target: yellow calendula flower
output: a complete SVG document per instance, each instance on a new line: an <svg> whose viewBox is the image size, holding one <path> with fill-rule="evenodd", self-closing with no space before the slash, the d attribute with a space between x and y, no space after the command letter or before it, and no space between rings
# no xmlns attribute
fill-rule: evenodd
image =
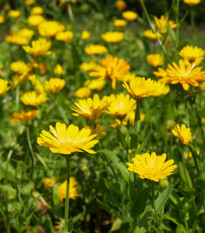
<svg viewBox="0 0 205 233"><path fill-rule="evenodd" d="M155 82L155 87L156 89L152 94L153 97L159 97L157 96L167 95L170 91L170 87L166 85L163 83L159 82Z"/></svg>
<svg viewBox="0 0 205 233"><path fill-rule="evenodd" d="M80 130L77 126L75 126L72 124L67 127L64 123L57 122L56 125L56 129L54 129L54 127L50 125L50 131L51 131L53 135L44 130L43 131L42 130L39 138L38 136L37 143L42 146L49 147L50 151L54 153L67 154L67 155L72 154L76 152L80 152L84 151L89 153L91 154L95 154L96 152L90 148L95 147L93 146L99 142L96 138L97 134L91 135L91 131L90 129L86 129L84 128Z"/></svg>
<svg viewBox="0 0 205 233"><path fill-rule="evenodd" d="M65 29L64 25L56 21L45 21L41 23L38 28L39 34L42 36L52 37L56 35L58 33L65 30Z"/></svg>
<svg viewBox="0 0 205 233"><path fill-rule="evenodd" d="M6 23L4 22L6 21L4 16L2 15L0 15L0 24Z"/></svg>
<svg viewBox="0 0 205 233"><path fill-rule="evenodd" d="M194 6L200 3L202 1L200 0L183 0L183 2L190 6Z"/></svg>
<svg viewBox="0 0 205 233"><path fill-rule="evenodd" d="M178 125L173 129L172 130L173 135L177 137L181 140L182 143L186 145L187 144L193 139L192 134L190 128L187 128L184 123L183 125L182 123L181 127Z"/></svg>
<svg viewBox="0 0 205 233"><path fill-rule="evenodd" d="M74 199L74 200L79 196L78 191L77 182L75 178L74 177L70 177L69 188L69 199ZM64 199L66 199L66 194L67 184L67 180L65 180L59 187L58 185L58 189L60 202L63 202Z"/></svg>
<svg viewBox="0 0 205 233"><path fill-rule="evenodd" d="M29 41L32 37L34 33L34 31L26 28L25 28L21 29L22 30L16 32L12 31L10 33L12 34L8 36L5 38L5 40L8 44L9 43L21 45L25 45L29 43Z"/></svg>
<svg viewBox="0 0 205 233"><path fill-rule="evenodd" d="M123 18L127 20L128 21L133 21L137 19L138 15L136 12L130 11L126 11L122 13Z"/></svg>
<svg viewBox="0 0 205 233"><path fill-rule="evenodd" d="M115 20L114 20L113 24L115 25L113 26L119 27L123 27L127 25L127 21L122 19L117 19Z"/></svg>
<svg viewBox="0 0 205 233"><path fill-rule="evenodd" d="M45 22L45 18L43 16L39 15L31 15L27 20L30 25L36 27L40 25L44 20Z"/></svg>
<svg viewBox="0 0 205 233"><path fill-rule="evenodd" d="M78 116L82 116L90 120L92 120L99 119L104 111L108 108L109 104L107 96L104 96L101 100L97 94L95 94L93 98L94 99L90 98L79 100L80 101L73 103L76 105L72 107L72 111L76 112L71 115Z"/></svg>
<svg viewBox="0 0 205 233"><path fill-rule="evenodd" d="M54 73L57 75L62 75L66 73L64 72L66 72L60 64L57 64L54 70Z"/></svg>
<svg viewBox="0 0 205 233"><path fill-rule="evenodd" d="M84 49L86 53L86 54L91 55L101 55L107 52L107 48L105 46L99 45L90 44L89 46L88 46Z"/></svg>
<svg viewBox="0 0 205 233"><path fill-rule="evenodd" d="M176 28L176 26L177 26L175 22L171 20L170 21L168 16L161 15L160 19L159 17L158 19L155 15L154 18L155 22L158 30L159 30L160 33L165 33L167 32L168 22L171 28Z"/></svg>
<svg viewBox="0 0 205 233"><path fill-rule="evenodd" d="M34 0L24 0L25 4L30 5L31 5L36 1Z"/></svg>
<svg viewBox="0 0 205 233"><path fill-rule="evenodd" d="M195 47L187 45L188 46L186 46L181 50L180 51L178 54L187 62L191 63L192 64L199 65L202 61L204 59L205 51L203 49L199 48L196 45Z"/></svg>
<svg viewBox="0 0 205 233"><path fill-rule="evenodd" d="M87 87L81 87L83 88L79 88L79 89L74 92L76 93L74 93L76 97L81 99L88 98L90 96L91 92L91 90Z"/></svg>
<svg viewBox="0 0 205 233"><path fill-rule="evenodd" d="M8 13L8 17L13 18L18 18L21 14L22 13L18 10L10 10Z"/></svg>
<svg viewBox="0 0 205 233"><path fill-rule="evenodd" d="M23 48L26 52L31 54L32 55L37 57L40 56L47 55L51 54L51 50L50 52L49 50L51 46L51 42L46 40L45 38L41 38L35 41L32 41L32 45L31 47L29 46L23 46Z"/></svg>
<svg viewBox="0 0 205 233"><path fill-rule="evenodd" d="M56 40L60 41L69 42L70 43L72 41L73 37L73 32L71 31L64 31L62 32L58 32L55 37Z"/></svg>
<svg viewBox="0 0 205 233"><path fill-rule="evenodd" d="M158 71L155 71L154 73L156 77L160 77L160 79L159 80L164 83L168 83L175 84L180 83L185 91L189 89L189 85L195 86L199 86L199 82L205 80L205 71L201 71L202 67L195 67L195 65L191 65L190 63L186 64L185 61L181 60L180 60L178 66L174 61L171 66L170 64L169 64L167 69L165 70L161 68L158 68Z"/></svg>
<svg viewBox="0 0 205 233"><path fill-rule="evenodd" d="M64 79L56 78L51 78L45 82L45 89L50 92L54 94L56 94L60 92L64 87L66 83Z"/></svg>
<svg viewBox="0 0 205 233"><path fill-rule="evenodd" d="M25 72L28 68L28 67L25 63L24 61L15 61L17 62L12 62L10 65L10 69L15 72L21 74Z"/></svg>
<svg viewBox="0 0 205 233"><path fill-rule="evenodd" d="M128 114L130 112L136 109L136 101L129 96L128 94L126 95L122 93L121 94L115 95L112 94L109 98L108 96L108 101L110 104L106 112L109 114L113 115L119 118L121 118Z"/></svg>
<svg viewBox="0 0 205 233"><path fill-rule="evenodd" d="M24 93L21 97L21 102L22 100L23 104L36 107L37 106L47 101L47 98L45 93L42 93L38 94L34 91L32 91Z"/></svg>
<svg viewBox="0 0 205 233"><path fill-rule="evenodd" d="M101 79L96 79L92 80L88 80L84 83L84 87L85 86L91 90L96 90L98 91L102 90L106 83L105 80Z"/></svg>
<svg viewBox="0 0 205 233"><path fill-rule="evenodd" d="M157 37L152 30L148 29L149 30L145 30L143 34L145 34L143 35L153 41L156 41L158 36L159 39L160 38L163 36L158 32L157 33Z"/></svg>
<svg viewBox="0 0 205 233"><path fill-rule="evenodd" d="M27 38L29 40L33 37L34 33L34 31L30 29L26 28L24 28L20 30L17 32L13 34L15 34L19 36Z"/></svg>
<svg viewBox="0 0 205 233"><path fill-rule="evenodd" d="M111 55L108 55L107 57L101 60L101 65L102 66L98 65L92 69L94 70L88 74L92 77L98 77L102 79L107 78L109 78L111 81L111 86L114 90L116 86L116 81L118 80L122 82L126 81L127 80L125 76L128 74L131 68L129 64L123 59L120 59Z"/></svg>
<svg viewBox="0 0 205 233"><path fill-rule="evenodd" d="M122 32L115 32L109 31L111 32L107 32L101 35L101 38L107 42L109 43L113 43L111 44L117 43L123 40L124 38L124 33Z"/></svg>
<svg viewBox="0 0 205 233"><path fill-rule="evenodd" d="M160 182L158 181L164 179L168 176L172 174L177 167L177 165L172 165L174 162L174 160L169 160L165 162L166 158L166 154L164 152L163 154L158 156L155 152L150 153L152 154L146 153L139 155L138 154L132 159L132 163L127 163L128 167L128 170L138 174L141 179L147 179L152 180L156 182Z"/></svg>
<svg viewBox="0 0 205 233"><path fill-rule="evenodd" d="M6 80L0 79L0 97L2 95L9 90L10 86L9 88L9 82Z"/></svg>
<svg viewBox="0 0 205 233"><path fill-rule="evenodd" d="M155 67L163 65L164 61L164 59L162 55L158 54L149 54L148 56L147 54L146 60L147 58L147 63L151 66Z"/></svg>
<svg viewBox="0 0 205 233"><path fill-rule="evenodd" d="M126 2L122 0L119 0L115 2L115 4L116 8L120 11L125 9L127 6Z"/></svg>
<svg viewBox="0 0 205 233"><path fill-rule="evenodd" d="M50 178L44 178L43 182L44 184L45 189L46 188L55 186L54 185L54 179Z"/></svg>
<svg viewBox="0 0 205 233"><path fill-rule="evenodd" d="M91 34L89 31L84 30L81 35L82 40L86 40L90 38Z"/></svg>
<svg viewBox="0 0 205 233"><path fill-rule="evenodd" d="M32 120L39 114L39 110L34 110L27 112L26 112L23 110L22 109L20 113L16 113L18 112L13 113L13 117L12 122L28 122Z"/></svg>
<svg viewBox="0 0 205 233"><path fill-rule="evenodd" d="M36 6L32 8L30 14L33 15L41 15L43 12L43 8L39 6Z"/></svg>
<svg viewBox="0 0 205 233"><path fill-rule="evenodd" d="M92 61L85 63L87 62L83 62L80 66L80 68L79 66L80 70L86 71L90 71L94 69L94 67L98 66L97 65L95 61L91 60Z"/></svg>

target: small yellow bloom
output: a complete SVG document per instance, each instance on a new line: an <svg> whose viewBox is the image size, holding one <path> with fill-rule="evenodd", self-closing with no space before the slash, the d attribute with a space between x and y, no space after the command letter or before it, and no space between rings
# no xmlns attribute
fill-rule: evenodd
<svg viewBox="0 0 205 233"><path fill-rule="evenodd" d="M115 32L109 31L111 32L107 32L101 35L102 39L109 43L117 43L123 40L124 38L124 33L122 32Z"/></svg>
<svg viewBox="0 0 205 233"><path fill-rule="evenodd" d="M13 117L12 122L28 122L32 120L39 114L39 110L34 110L27 112L26 112L23 110L22 109L20 113L16 113L18 112L13 113Z"/></svg>
<svg viewBox="0 0 205 233"><path fill-rule="evenodd" d="M63 68L60 64L57 64L54 70L54 73L57 75L61 75L65 74L65 70Z"/></svg>
<svg viewBox="0 0 205 233"><path fill-rule="evenodd" d="M184 0L182 1L190 6L194 6L200 3L202 1L200 0Z"/></svg>
<svg viewBox="0 0 205 233"><path fill-rule="evenodd" d="M151 54L147 55L147 63L151 66L155 67L163 65L164 61L164 59L162 55L158 54Z"/></svg>
<svg viewBox="0 0 205 233"><path fill-rule="evenodd" d="M87 98L90 96L91 92L91 90L87 87L81 87L83 88L79 88L79 89L75 91L75 96L78 98L82 98L80 99Z"/></svg>
<svg viewBox="0 0 205 233"><path fill-rule="evenodd" d="M116 1L115 5L119 11L124 10L127 6L126 2L122 0L117 0L119 1Z"/></svg>
<svg viewBox="0 0 205 233"><path fill-rule="evenodd" d="M56 129L54 129L54 127L50 125L50 131L51 131L53 135L44 130L43 131L42 130L39 138L38 136L37 143L42 146L49 147L50 151L54 153L66 154L68 155L72 154L76 152L80 152L84 151L89 153L91 154L95 154L96 152L90 149L95 146L94 145L98 143L98 141L96 138L97 134L91 135L91 131L92 130L83 128L82 130L72 124L67 127L64 123L57 122L56 125Z"/></svg>
<svg viewBox="0 0 205 233"><path fill-rule="evenodd" d="M69 199L74 199L74 200L79 196L78 191L77 182L75 178L74 177L70 177L69 188ZM62 203L63 201L66 197L67 181L66 179L59 187L58 185L59 198Z"/></svg>
<svg viewBox="0 0 205 233"><path fill-rule="evenodd" d="M41 15L43 12L43 8L39 6L36 6L32 8L30 14L33 15Z"/></svg>
<svg viewBox="0 0 205 233"><path fill-rule="evenodd" d="M31 15L27 20L30 25L36 27L40 25L44 20L45 22L45 18L43 16L39 15Z"/></svg>
<svg viewBox="0 0 205 233"><path fill-rule="evenodd" d="M159 17L158 19L155 15L154 18L155 22L158 30L159 30L160 33L165 33L167 32L167 28L168 22L171 28L176 28L176 26L177 26L175 22L171 20L170 21L168 16L161 15L160 19Z"/></svg>
<svg viewBox="0 0 205 233"><path fill-rule="evenodd" d="M25 72L28 68L28 67L25 63L24 61L15 61L17 62L12 62L10 65L10 69L15 72L19 74L21 74Z"/></svg>
<svg viewBox="0 0 205 233"><path fill-rule="evenodd" d="M128 167L128 170L138 174L141 179L147 179L152 180L156 182L160 182L158 181L164 179L168 176L172 174L173 174L173 172L177 167L177 165L172 165L174 162L174 160L169 160L165 162L166 158L166 154L164 153L161 155L157 156L155 152L152 152L151 155L149 153L145 153L141 155L137 155L132 159L132 163L127 163Z"/></svg>
<svg viewBox="0 0 205 233"><path fill-rule="evenodd" d="M82 40L86 40L90 38L91 34L89 31L84 30L81 35Z"/></svg>
<svg viewBox="0 0 205 233"><path fill-rule="evenodd" d="M101 79L96 79L92 80L88 80L84 83L84 87L85 86L91 90L96 90L98 91L102 90L106 83L105 80Z"/></svg>
<svg viewBox="0 0 205 233"><path fill-rule="evenodd" d="M148 29L149 30L145 30L144 32L144 36L148 38L153 41L156 41L158 36L159 39L160 38L163 36L158 32L157 31L157 36L155 35L153 31Z"/></svg>
<svg viewBox="0 0 205 233"><path fill-rule="evenodd" d="M38 28L39 32L40 35L43 36L52 37L56 35L58 33L65 30L65 29L64 25L56 21L45 21L41 23Z"/></svg>
<svg viewBox="0 0 205 233"><path fill-rule="evenodd" d="M37 56L47 55L51 54L51 50L50 52L49 50L51 46L51 42L46 40L45 38L40 38L39 40L33 41L32 40L32 44L31 48L30 46L23 46L23 49L28 53L29 53L34 56L39 57Z"/></svg>
<svg viewBox="0 0 205 233"><path fill-rule="evenodd" d="M136 12L130 11L126 11L122 13L123 18L124 18L128 21L133 21L137 19L138 15Z"/></svg>
<svg viewBox="0 0 205 233"><path fill-rule="evenodd" d="M21 12L17 10L10 10L8 13L8 17L14 18L18 18L21 14Z"/></svg>
<svg viewBox="0 0 205 233"><path fill-rule="evenodd" d="M101 55L107 52L107 48L105 46L99 45L90 44L90 45L85 48L85 52L89 55Z"/></svg>
<svg viewBox="0 0 205 233"><path fill-rule="evenodd" d="M26 28L25 28L21 29L22 30L16 32L12 31L11 30L11 35L7 36L5 39L6 42L9 43L21 45L25 45L29 43L29 41L32 37L34 33L34 31Z"/></svg>
<svg viewBox="0 0 205 233"><path fill-rule="evenodd" d="M0 24L6 23L4 22L6 21L4 16L2 15L0 15Z"/></svg>
<svg viewBox="0 0 205 233"><path fill-rule="evenodd" d="M56 94L60 92L64 87L66 83L64 79L56 78L51 78L45 82L45 89L50 92L54 94Z"/></svg>
<svg viewBox="0 0 205 233"><path fill-rule="evenodd" d="M9 82L6 80L0 79L0 97L2 95L9 90L10 86L9 88Z"/></svg>
<svg viewBox="0 0 205 233"><path fill-rule="evenodd" d="M189 127L188 129L185 125L186 124L182 124L181 127L178 125L173 129L172 130L173 135L177 137L181 140L182 143L186 145L187 144L193 139L192 134Z"/></svg>
<svg viewBox="0 0 205 233"><path fill-rule="evenodd" d="M79 68L81 69L79 70L89 71L95 69L93 68L97 66L95 65L97 65L95 61L91 60L93 61L87 62L89 63L84 62L81 64Z"/></svg>
<svg viewBox="0 0 205 233"><path fill-rule="evenodd" d="M42 93L38 94L34 91L32 91L24 93L21 97L21 101L26 105L33 106L35 107L47 101L47 98L45 93Z"/></svg>
<svg viewBox="0 0 205 233"><path fill-rule="evenodd" d="M78 116L82 116L90 120L92 120L99 119L104 111L108 108L109 104L107 96L104 96L101 100L97 94L95 94L93 98L94 99L90 98L79 100L80 101L73 103L76 105L72 107L72 111L76 112L71 115Z"/></svg>
<svg viewBox="0 0 205 233"><path fill-rule="evenodd" d="M46 188L55 186L54 185L54 179L50 178L44 178L43 182L44 184L45 189Z"/></svg>
<svg viewBox="0 0 205 233"><path fill-rule="evenodd" d="M123 27L127 25L127 21L122 19L116 19L115 21L114 19L114 24L113 22L114 26L119 27Z"/></svg>
<svg viewBox="0 0 205 233"><path fill-rule="evenodd" d="M70 43L72 41L73 37L73 32L71 31L64 31L62 32L58 32L55 37L56 40L60 41L69 42Z"/></svg>
<svg viewBox="0 0 205 233"><path fill-rule="evenodd" d="M36 1L34 0L25 0L24 2L26 3L24 4L31 5Z"/></svg>

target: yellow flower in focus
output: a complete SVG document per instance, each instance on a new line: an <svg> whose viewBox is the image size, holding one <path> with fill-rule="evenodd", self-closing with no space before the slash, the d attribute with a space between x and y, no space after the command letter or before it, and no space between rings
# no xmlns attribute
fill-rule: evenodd
<svg viewBox="0 0 205 233"><path fill-rule="evenodd" d="M36 107L37 106L47 101L47 98L45 93L42 93L38 94L34 91L32 91L24 93L21 97L21 102L22 100L23 104Z"/></svg>
<svg viewBox="0 0 205 233"><path fill-rule="evenodd" d="M51 54L51 50L50 52L49 50L51 46L51 42L46 40L45 38L41 38L35 41L32 41L32 45L31 47L29 46L23 46L23 48L26 52L31 54L32 55L37 57L38 56L47 55Z"/></svg>
<svg viewBox="0 0 205 233"><path fill-rule="evenodd" d="M8 13L8 17L14 18L18 18L21 14L22 13L18 10L10 10Z"/></svg>
<svg viewBox="0 0 205 233"><path fill-rule="evenodd" d="M27 20L30 25L36 27L40 25L44 20L45 22L45 18L43 16L39 15L31 15Z"/></svg>
<svg viewBox="0 0 205 233"><path fill-rule="evenodd" d="M126 95L122 93L121 94L115 95L112 94L109 98L108 96L108 101L110 104L106 112L109 114L113 115L119 118L121 118L128 114L130 112L136 109L136 101L129 96L128 94Z"/></svg>
<svg viewBox="0 0 205 233"><path fill-rule="evenodd" d="M0 15L0 24L6 23L4 22L6 21L4 16L2 15Z"/></svg>
<svg viewBox="0 0 205 233"><path fill-rule="evenodd" d="M149 30L145 30L143 34L145 34L143 35L153 41L156 41L158 36L159 39L160 38L163 36L158 32L157 31L157 36L155 35L153 31L148 29Z"/></svg>
<svg viewBox="0 0 205 233"><path fill-rule="evenodd" d="M178 54L187 62L191 63L192 64L199 65L202 61L204 59L205 51L203 49L199 48L196 45L195 47L187 45L188 46L186 46L181 50L180 51Z"/></svg>
<svg viewBox="0 0 205 233"><path fill-rule="evenodd" d="M79 88L79 89L75 91L75 96L78 98L85 99L83 98L88 98L90 96L91 92L91 90L87 87L81 87L83 88Z"/></svg>
<svg viewBox="0 0 205 233"><path fill-rule="evenodd" d="M105 46L99 45L90 44L89 46L88 46L84 49L86 53L86 54L91 55L101 55L107 52L107 48Z"/></svg>
<svg viewBox="0 0 205 233"><path fill-rule="evenodd" d="M135 21L133 20L137 19L138 15L136 12L130 11L126 11L122 13L123 18L124 18L128 21Z"/></svg>
<svg viewBox="0 0 205 233"><path fill-rule="evenodd" d="M97 79L93 80L88 80L84 83L84 87L85 86L91 90L95 90L99 91L102 90L106 83L105 80L101 79Z"/></svg>
<svg viewBox="0 0 205 233"><path fill-rule="evenodd" d="M189 127L188 129L185 125L186 124L182 124L181 127L178 125L173 129L172 130L173 135L177 137L181 140L182 143L186 145L187 144L193 139L192 134Z"/></svg>
<svg viewBox="0 0 205 233"><path fill-rule="evenodd" d="M52 37L56 35L58 33L65 30L65 29L64 25L56 21L45 21L41 23L38 28L39 34L42 36Z"/></svg>
<svg viewBox="0 0 205 233"><path fill-rule="evenodd" d="M46 188L55 186L54 185L54 179L50 178L44 178L43 182L44 184L45 189Z"/></svg>
<svg viewBox="0 0 205 233"><path fill-rule="evenodd" d="M154 18L155 22L158 30L159 30L160 33L166 33L167 31L167 26L168 22L171 28L176 28L177 25L176 24L174 21L167 19L170 17L162 15L160 16L162 17L158 18L155 15Z"/></svg>
<svg viewBox="0 0 205 233"><path fill-rule="evenodd" d="M43 8L39 6L36 6L32 8L30 14L33 15L41 15L43 12Z"/></svg>
<svg viewBox="0 0 205 233"><path fill-rule="evenodd" d="M82 40L86 40L90 38L91 34L89 31L84 30L81 35Z"/></svg>
<svg viewBox="0 0 205 233"><path fill-rule="evenodd" d="M54 94L56 94L60 92L64 87L66 83L64 79L56 78L51 78L45 82L45 89L50 92Z"/></svg>
<svg viewBox="0 0 205 233"><path fill-rule="evenodd" d="M9 82L6 80L0 79L0 97L2 95L9 90L10 86L9 88Z"/></svg>
<svg viewBox="0 0 205 233"><path fill-rule="evenodd" d="M22 109L20 113L16 113L18 112L13 113L13 117L12 122L23 122L21 121L25 122L28 122L32 120L39 114L39 110L34 110L27 112L26 112L23 110Z"/></svg>
<svg viewBox="0 0 205 233"><path fill-rule="evenodd" d="M57 75L61 75L65 74L65 70L63 68L60 64L57 64L54 70L54 73Z"/></svg>
<svg viewBox="0 0 205 233"><path fill-rule="evenodd" d="M115 4L116 8L120 11L125 9L127 6L126 2L122 0L119 0L115 2Z"/></svg>
<svg viewBox="0 0 205 233"><path fill-rule="evenodd" d="M200 3L202 1L200 0L184 0L182 1L190 6L194 6Z"/></svg>
<svg viewBox="0 0 205 233"><path fill-rule="evenodd" d="M146 60L147 58L147 63L151 66L155 67L163 65L164 61L164 59L162 55L158 54L148 54Z"/></svg>
<svg viewBox="0 0 205 233"><path fill-rule="evenodd" d="M62 32L58 32L55 37L56 40L60 41L69 42L70 43L72 41L73 37L73 32L71 31L64 31Z"/></svg>
<svg viewBox="0 0 205 233"><path fill-rule="evenodd" d="M92 70L97 66L96 62L92 60L93 61L87 62L89 63L84 62L81 64L79 68L80 68L80 70L88 71Z"/></svg>
<svg viewBox="0 0 205 233"><path fill-rule="evenodd" d="M28 68L28 67L25 63L24 61L15 61L17 62L12 62L10 65L10 69L15 72L21 74L25 72Z"/></svg>
<svg viewBox="0 0 205 233"><path fill-rule="evenodd" d="M82 116L90 120L94 120L99 119L104 111L108 108L109 104L107 96L104 96L101 100L97 94L95 94L93 98L94 99L90 98L79 100L80 101L73 103L76 105L72 107L72 111L76 112L71 115L78 116Z"/></svg>
<svg viewBox="0 0 205 233"><path fill-rule="evenodd" d="M34 0L24 0L25 4L30 5L31 5L36 1Z"/></svg>
<svg viewBox="0 0 205 233"><path fill-rule="evenodd" d="M50 131L51 131L53 135L44 130L43 131L42 130L39 138L38 136L37 143L42 146L49 147L50 151L54 153L67 154L72 154L76 152L80 152L84 151L89 153L91 154L95 154L96 152L91 149L94 145L98 143L98 140L96 138L97 134L91 135L91 131L90 129L86 129L84 128L80 130L77 126L75 126L72 124L67 127L64 123L57 122L56 125L56 129L54 129L54 127L50 125Z"/></svg>
<svg viewBox="0 0 205 233"><path fill-rule="evenodd" d="M78 196L78 191L77 191L78 189L76 179L74 177L70 177L69 188L69 199L73 199L75 200L79 195ZM67 180L65 180L59 187L58 185L58 189L60 202L63 202L64 199L66 199L66 194L67 184Z"/></svg>
<svg viewBox="0 0 205 233"><path fill-rule="evenodd" d="M111 32L107 32L101 35L102 39L107 42L110 43L117 43L123 40L124 38L124 33L122 32L115 32L109 31Z"/></svg>
<svg viewBox="0 0 205 233"><path fill-rule="evenodd" d="M166 158L166 154L164 153L161 155L157 156L155 152L152 152L151 155L149 153L145 153L141 155L137 155L132 159L132 163L127 163L128 167L128 170L138 174L141 179L147 179L152 180L156 182L160 182L158 181L164 179L168 176L172 174L173 174L173 172L177 167L177 165L172 165L174 162L174 160L169 160L165 162Z"/></svg>
<svg viewBox="0 0 205 233"><path fill-rule="evenodd" d="M119 27L123 27L127 25L127 21L122 19L116 19L115 21L114 19L114 24L113 22L114 26Z"/></svg>

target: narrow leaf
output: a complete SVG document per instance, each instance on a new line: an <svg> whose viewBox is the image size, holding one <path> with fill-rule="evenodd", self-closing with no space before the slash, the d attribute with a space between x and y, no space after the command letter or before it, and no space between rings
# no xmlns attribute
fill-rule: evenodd
<svg viewBox="0 0 205 233"><path fill-rule="evenodd" d="M157 199L156 202L156 208L158 212L164 205L168 199L171 193L173 188L171 183L160 195Z"/></svg>

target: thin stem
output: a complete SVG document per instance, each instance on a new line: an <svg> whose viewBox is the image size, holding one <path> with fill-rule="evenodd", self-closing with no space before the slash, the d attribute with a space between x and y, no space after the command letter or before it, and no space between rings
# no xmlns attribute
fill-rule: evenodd
<svg viewBox="0 0 205 233"><path fill-rule="evenodd" d="M72 24L74 23L74 18L71 4L68 4L68 14Z"/></svg>
<svg viewBox="0 0 205 233"><path fill-rule="evenodd" d="M70 156L66 156L65 159L66 157L67 169L67 182L66 195L65 210L65 226L64 231L67 232L68 232L68 228L69 214L69 194L70 178Z"/></svg>
<svg viewBox="0 0 205 233"><path fill-rule="evenodd" d="M154 211L155 217L157 224L158 226L158 216L155 202L154 191L154 181L152 181L152 207Z"/></svg>
<svg viewBox="0 0 205 233"><path fill-rule="evenodd" d="M136 101L136 107L135 122L135 127L138 127L136 128L138 133L140 130L140 98L137 98Z"/></svg>
<svg viewBox="0 0 205 233"><path fill-rule="evenodd" d="M179 40L179 4L180 0L177 0L176 5L176 26L177 24L176 29L176 48L178 48ZM176 51L177 53L177 50Z"/></svg>
<svg viewBox="0 0 205 233"><path fill-rule="evenodd" d="M34 167L34 155L35 157L33 150L30 137L30 133L29 126L26 126L26 131L28 146L31 157L32 166L30 176L30 178L32 178Z"/></svg>

